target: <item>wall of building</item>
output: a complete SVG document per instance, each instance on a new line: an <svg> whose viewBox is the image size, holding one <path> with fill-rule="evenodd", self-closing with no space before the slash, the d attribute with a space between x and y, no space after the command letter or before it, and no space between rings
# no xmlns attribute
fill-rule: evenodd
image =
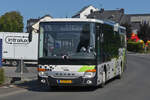
<svg viewBox="0 0 150 100"><path fill-rule="evenodd" d="M52 18L48 16L45 17L41 19L36 23L32 26L33 30L32 33L38 33L39 27L39 23L43 21L50 21Z"/></svg>
<svg viewBox="0 0 150 100"><path fill-rule="evenodd" d="M133 22L146 22L144 21L149 22L150 22L150 16L131 16L130 21Z"/></svg>
<svg viewBox="0 0 150 100"><path fill-rule="evenodd" d="M140 24L144 23L146 23L144 22L149 23L150 26L150 13L149 15L147 14L143 15L145 14L140 14L142 15L139 14L135 15L137 14L133 15L129 15L130 17L130 21L132 28L132 30L137 30L137 32L140 28Z"/></svg>
<svg viewBox="0 0 150 100"><path fill-rule="evenodd" d="M92 12L97 11L99 10L92 6L89 6L87 9L80 13L80 18L87 18L87 16Z"/></svg>

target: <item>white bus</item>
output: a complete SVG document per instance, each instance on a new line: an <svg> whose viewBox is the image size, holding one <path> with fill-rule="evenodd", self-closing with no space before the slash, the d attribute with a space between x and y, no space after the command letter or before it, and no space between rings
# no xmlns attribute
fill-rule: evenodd
<svg viewBox="0 0 150 100"><path fill-rule="evenodd" d="M38 58L38 78L41 83L49 85L50 87L61 86L100 86L98 85L104 86L105 82L115 77L120 78L125 68L126 64L126 29L118 24L113 23L100 20L92 19L85 19L67 18L61 19L53 19L48 22L41 22L40 25L39 53Z"/></svg>

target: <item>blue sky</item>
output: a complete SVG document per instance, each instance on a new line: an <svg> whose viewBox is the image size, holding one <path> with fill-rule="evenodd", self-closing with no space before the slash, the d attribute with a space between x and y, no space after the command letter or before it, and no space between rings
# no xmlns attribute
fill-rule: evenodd
<svg viewBox="0 0 150 100"><path fill-rule="evenodd" d="M22 15L24 18L24 22L26 26L26 23L27 19L34 18L36 18L44 16L45 14L49 14L54 17L66 17L66 16L70 17L80 10L82 8L85 6L90 5L92 5L98 8L103 8L107 10L120 8L124 8L126 13L130 14L135 13L141 14L139 13L150 13L150 0L0 0L0 16L9 11L19 11ZM26 27L25 25L24 27Z"/></svg>

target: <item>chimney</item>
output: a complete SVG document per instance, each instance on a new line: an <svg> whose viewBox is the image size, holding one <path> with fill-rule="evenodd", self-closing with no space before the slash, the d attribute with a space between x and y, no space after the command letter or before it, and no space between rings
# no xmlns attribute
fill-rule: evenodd
<svg viewBox="0 0 150 100"><path fill-rule="evenodd" d="M103 13L104 12L104 8L101 8L100 12Z"/></svg>
<svg viewBox="0 0 150 100"><path fill-rule="evenodd" d="M124 14L124 9L122 8L121 7L120 12Z"/></svg>
<svg viewBox="0 0 150 100"><path fill-rule="evenodd" d="M94 12L91 8L90 13L92 14Z"/></svg>

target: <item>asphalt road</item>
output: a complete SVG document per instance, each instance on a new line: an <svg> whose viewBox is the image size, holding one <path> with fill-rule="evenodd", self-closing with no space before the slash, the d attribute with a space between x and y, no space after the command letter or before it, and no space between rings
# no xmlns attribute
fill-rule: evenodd
<svg viewBox="0 0 150 100"><path fill-rule="evenodd" d="M89 89L81 87L75 88L61 88L53 90L52 90L45 88L41 88L36 85L36 82L33 82L29 84L25 85L27 89L26 90L28 91L25 91L11 95L0 98L0 100L69 100L67 99L74 100L150 100L150 55L139 55L132 54L128 55L128 60L127 69L123 76L121 80L117 79L111 80L113 81L108 82L104 88L99 88L95 89L91 88Z"/></svg>

